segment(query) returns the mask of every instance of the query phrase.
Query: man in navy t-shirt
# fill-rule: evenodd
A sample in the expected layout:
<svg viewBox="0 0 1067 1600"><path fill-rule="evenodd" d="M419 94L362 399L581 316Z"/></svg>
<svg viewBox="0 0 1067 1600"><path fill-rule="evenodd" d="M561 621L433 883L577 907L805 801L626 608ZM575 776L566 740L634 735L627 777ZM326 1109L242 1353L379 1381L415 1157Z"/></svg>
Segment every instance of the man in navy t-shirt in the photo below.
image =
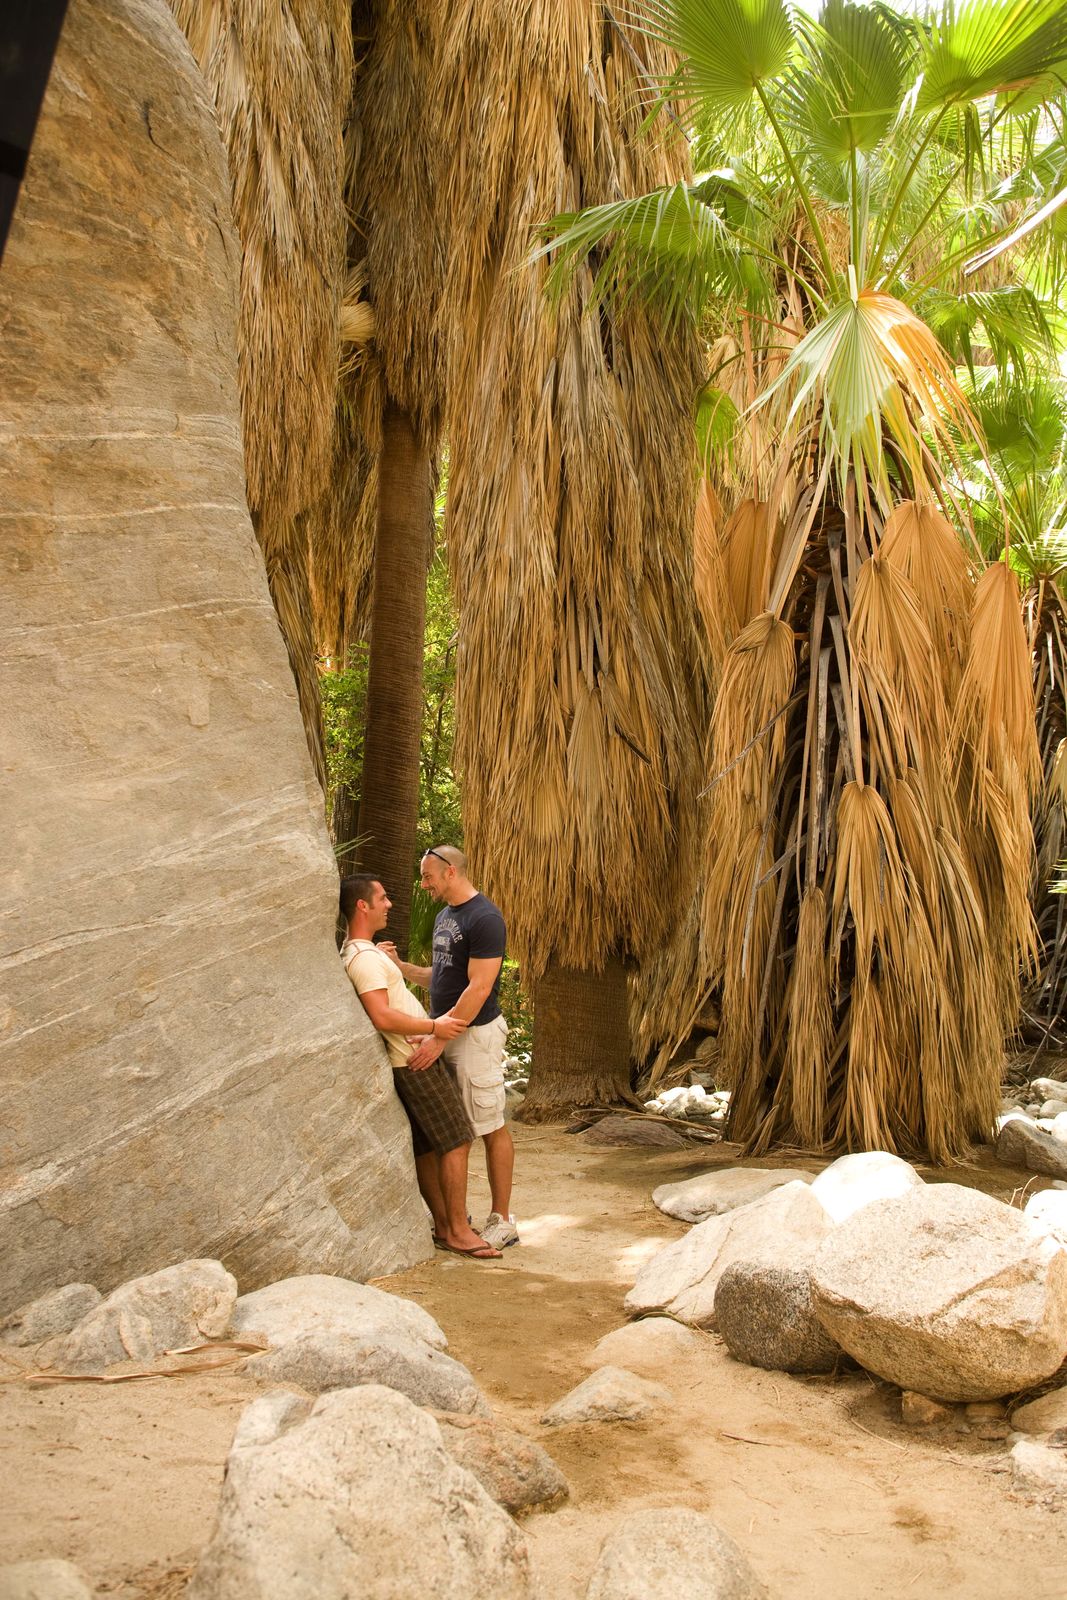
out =
<svg viewBox="0 0 1067 1600"><path fill-rule="evenodd" d="M443 1053L454 1073L472 1130L484 1141L492 1209L480 1234L498 1250L519 1240L510 1206L514 1159L514 1145L505 1121L503 1054L508 1029L499 1009L498 992L506 935L504 920L497 907L474 887L467 875L466 858L455 846L444 845L427 851L421 863L421 884L443 907L435 921L431 969L400 961L392 944L380 944L407 980L429 988L431 1017L449 1013L469 1023L464 1035L449 1043L429 1037L416 1050L407 1065L417 1068L427 1065Z"/></svg>

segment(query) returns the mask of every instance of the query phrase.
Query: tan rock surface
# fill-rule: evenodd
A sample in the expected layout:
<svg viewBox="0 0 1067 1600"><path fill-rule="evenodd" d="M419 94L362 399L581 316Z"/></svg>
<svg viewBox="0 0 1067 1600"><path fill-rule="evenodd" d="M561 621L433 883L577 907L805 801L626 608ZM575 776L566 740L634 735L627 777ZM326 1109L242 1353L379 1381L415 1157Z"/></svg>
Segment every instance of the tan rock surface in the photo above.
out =
<svg viewBox="0 0 1067 1600"><path fill-rule="evenodd" d="M0 1224L0 1312L75 1278L109 1289L130 1276L194 1256L220 1256L245 1288L309 1268L364 1278L420 1259L429 1245L412 1182L409 1134L381 1051L337 962L333 941L336 880L287 661L245 504L234 351L235 245L223 153L204 86L164 0L75 0L70 7L0 277L0 514L5 562L0 602L3 894L0 1013L4 1187Z"/></svg>
<svg viewBox="0 0 1067 1600"><path fill-rule="evenodd" d="M1067 1343L1067 1253L1013 1207L958 1184L918 1185L897 1198L875 1201L838 1225L820 1247L811 1268L814 1311L830 1335L869 1372L900 1386L943 1401L970 1401L999 1398L1043 1381L1059 1369Z"/></svg>

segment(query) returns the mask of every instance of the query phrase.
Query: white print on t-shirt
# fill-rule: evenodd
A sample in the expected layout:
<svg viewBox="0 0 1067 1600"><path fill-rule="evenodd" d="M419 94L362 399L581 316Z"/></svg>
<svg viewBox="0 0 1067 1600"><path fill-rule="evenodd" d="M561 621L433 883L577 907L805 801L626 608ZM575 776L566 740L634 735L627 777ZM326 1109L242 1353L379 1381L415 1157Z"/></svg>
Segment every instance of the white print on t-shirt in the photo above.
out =
<svg viewBox="0 0 1067 1600"><path fill-rule="evenodd" d="M454 917L441 913L438 917L435 927L433 941L433 965L440 967L450 967L454 965L452 950L461 937L460 925Z"/></svg>

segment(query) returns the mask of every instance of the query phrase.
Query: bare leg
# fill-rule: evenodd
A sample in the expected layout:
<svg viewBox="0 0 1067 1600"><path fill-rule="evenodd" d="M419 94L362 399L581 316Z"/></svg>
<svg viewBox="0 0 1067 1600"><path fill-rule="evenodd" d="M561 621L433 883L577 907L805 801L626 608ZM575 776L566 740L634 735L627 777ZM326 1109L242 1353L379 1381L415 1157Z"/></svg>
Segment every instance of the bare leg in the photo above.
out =
<svg viewBox="0 0 1067 1600"><path fill-rule="evenodd" d="M439 1158L439 1176L445 1214L445 1226L438 1231L446 1243L460 1249L473 1249L484 1244L481 1236L474 1231L467 1220L466 1203L469 1143L450 1150Z"/></svg>
<svg viewBox="0 0 1067 1600"><path fill-rule="evenodd" d="M485 1148L486 1168L491 1191L491 1210L505 1218L510 1215L510 1208L515 1154L511 1132L505 1125L491 1133L482 1136Z"/></svg>
<svg viewBox="0 0 1067 1600"><path fill-rule="evenodd" d="M436 1236L444 1236L448 1226L448 1217L439 1174L440 1157L434 1152L428 1152L415 1157L416 1174L419 1190L431 1213L433 1224L433 1231Z"/></svg>

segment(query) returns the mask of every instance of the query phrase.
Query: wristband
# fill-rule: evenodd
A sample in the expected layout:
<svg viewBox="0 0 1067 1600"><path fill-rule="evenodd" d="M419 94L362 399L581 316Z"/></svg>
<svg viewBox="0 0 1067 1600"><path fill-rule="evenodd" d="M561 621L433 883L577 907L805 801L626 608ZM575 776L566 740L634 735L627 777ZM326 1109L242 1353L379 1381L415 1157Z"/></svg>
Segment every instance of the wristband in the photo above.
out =
<svg viewBox="0 0 1067 1600"><path fill-rule="evenodd" d="M436 1032L436 1019L431 1019L430 1037L437 1037Z"/></svg>

